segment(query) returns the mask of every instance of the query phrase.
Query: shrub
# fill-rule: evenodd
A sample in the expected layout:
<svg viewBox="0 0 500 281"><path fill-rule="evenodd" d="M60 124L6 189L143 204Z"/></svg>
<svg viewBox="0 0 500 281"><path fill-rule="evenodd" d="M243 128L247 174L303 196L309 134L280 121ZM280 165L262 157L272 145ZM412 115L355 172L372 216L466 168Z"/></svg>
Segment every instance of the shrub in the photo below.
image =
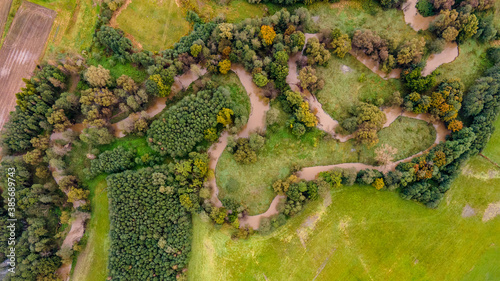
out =
<svg viewBox="0 0 500 281"><path fill-rule="evenodd" d="M433 3L432 3L428 0L419 0L416 5L416 7L418 11L421 15L425 17L432 16L436 14Z"/></svg>

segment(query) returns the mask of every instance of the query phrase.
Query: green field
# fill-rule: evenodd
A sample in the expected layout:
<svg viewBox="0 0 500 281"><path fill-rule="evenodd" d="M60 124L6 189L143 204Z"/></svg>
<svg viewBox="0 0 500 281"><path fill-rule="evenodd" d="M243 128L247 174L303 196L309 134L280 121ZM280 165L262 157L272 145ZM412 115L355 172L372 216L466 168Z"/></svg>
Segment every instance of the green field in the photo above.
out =
<svg viewBox="0 0 500 281"><path fill-rule="evenodd" d="M117 21L119 28L131 35L141 44L144 49L154 51L160 51L172 47L174 43L178 42L180 38L188 33L190 29L189 24L185 19L184 14L181 9L176 4L175 0L143 0L139 1L134 1L118 16Z"/></svg>
<svg viewBox="0 0 500 281"><path fill-rule="evenodd" d="M110 222L109 215L109 205L107 193L107 187L105 179L105 174L88 183L88 186L91 192L90 198L92 203L92 216L90 220L87 224L87 228L85 234L87 237L87 244L83 251L79 254L76 265L73 272L72 280L81 281L105 280L107 277L107 265L108 259Z"/></svg>
<svg viewBox="0 0 500 281"><path fill-rule="evenodd" d="M266 14L265 8L266 6L262 4L251 4L246 0L240 0L226 1L230 3L223 5L218 4L217 1L209 0L191 0L189 4L193 6L200 16L206 19L213 19L216 17L220 16L224 18L229 22L238 22L247 18L260 17Z"/></svg>
<svg viewBox="0 0 500 281"><path fill-rule="evenodd" d="M267 236L256 235L247 240L232 240L228 228L216 229L211 223L199 216L194 216L194 235L192 256L188 271L190 280L289 280L500 280L500 269L497 264L500 257L500 217L484 223L480 221L487 204L500 201L500 178L486 179L475 175L488 172L496 168L481 158L475 157L467 163L467 173L460 176L437 209L430 209L417 203L403 200L395 192L377 191L372 187L358 186L340 188L331 192L331 204L327 207L322 199L308 204L304 211L292 219L284 226ZM463 208L468 204L476 211L474 216L465 218L461 216Z"/></svg>
<svg viewBox="0 0 500 281"><path fill-rule="evenodd" d="M298 139L282 124L280 128L269 132L264 148L259 152L257 162L252 164L240 164L235 161L233 155L225 150L220 158L216 170L216 176L219 189L219 198L232 198L247 205L251 216L266 211L275 195L271 186L274 181L284 178L290 174L293 167L305 167L335 164L360 162L375 165L374 152L377 146L370 148L356 145L353 140L341 143L315 128ZM423 121L410 118L401 118L379 132L380 144L386 143L398 149L395 160L403 159L428 148L434 143L436 133L434 128Z"/></svg>

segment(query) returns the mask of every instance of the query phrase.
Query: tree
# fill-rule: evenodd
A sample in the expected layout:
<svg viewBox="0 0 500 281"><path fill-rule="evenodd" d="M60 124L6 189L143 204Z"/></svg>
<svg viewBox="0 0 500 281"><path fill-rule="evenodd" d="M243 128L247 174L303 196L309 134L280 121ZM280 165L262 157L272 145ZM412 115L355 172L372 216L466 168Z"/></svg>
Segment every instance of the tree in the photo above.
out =
<svg viewBox="0 0 500 281"><path fill-rule="evenodd" d="M93 87L105 87L111 84L111 78L110 71L104 68L100 65L97 66L99 67L91 66L90 66L84 74L84 77L87 82Z"/></svg>
<svg viewBox="0 0 500 281"><path fill-rule="evenodd" d="M360 124L358 128L358 129L354 134L355 139L359 142L357 143L368 145L366 146L371 147L378 143L379 140L377 134L377 128L375 124L367 122Z"/></svg>
<svg viewBox="0 0 500 281"><path fill-rule="evenodd" d="M226 59L227 60L220 61L218 65L219 65L219 70L221 74L227 74L228 72L231 68L231 61Z"/></svg>
<svg viewBox="0 0 500 281"><path fill-rule="evenodd" d="M307 127L314 127L318 124L318 120L314 114L310 111L308 102L302 102L298 108L296 110L295 115L298 121L302 123Z"/></svg>
<svg viewBox="0 0 500 281"><path fill-rule="evenodd" d="M129 93L134 93L138 90L138 86L137 85L133 79L126 75L121 75L116 81L117 86L120 87Z"/></svg>
<svg viewBox="0 0 500 281"><path fill-rule="evenodd" d="M463 127L463 122L455 119L448 124L448 130L452 130L453 132L460 131Z"/></svg>
<svg viewBox="0 0 500 281"><path fill-rule="evenodd" d="M362 102L357 106L354 107L354 114L357 118L357 123L360 125L364 123L368 123L373 124L375 129L380 130L387 120L385 113L380 110L379 108L374 105Z"/></svg>
<svg viewBox="0 0 500 281"><path fill-rule="evenodd" d="M25 162L26 163L35 166L39 164L43 161L43 151L40 149L35 149L31 151L28 151L24 156L23 154L23 159Z"/></svg>
<svg viewBox="0 0 500 281"><path fill-rule="evenodd" d="M165 80L160 74L155 74L150 76L146 82L146 91L150 94L160 97L167 97L170 93L171 89L171 85L174 83L173 78L169 77L167 77L172 79Z"/></svg>
<svg viewBox="0 0 500 281"><path fill-rule="evenodd" d="M109 27L111 26L102 25L99 31L96 32L96 36L97 40L101 45L105 47L107 51L112 52L121 57L127 57L132 49L132 42L127 38L123 35L123 31Z"/></svg>
<svg viewBox="0 0 500 281"><path fill-rule="evenodd" d="M476 34L478 30L479 24L479 22L475 14L470 14L468 15L462 15L461 17L461 21L462 27L458 36L458 41L462 42L470 38Z"/></svg>
<svg viewBox="0 0 500 281"><path fill-rule="evenodd" d="M217 116L217 122L223 125L223 126L227 126L233 123L232 122L232 117L234 114L233 110L228 108L224 108L220 110Z"/></svg>
<svg viewBox="0 0 500 281"><path fill-rule="evenodd" d="M372 186L373 186L378 190L382 189L385 186L384 181L382 178L377 178L377 180L376 178L372 184Z"/></svg>
<svg viewBox="0 0 500 281"><path fill-rule="evenodd" d="M250 145L249 140L248 138L238 138L236 148L234 154L234 158L237 162L245 164L249 164L254 163L257 161L257 156L256 151L252 149Z"/></svg>
<svg viewBox="0 0 500 281"><path fill-rule="evenodd" d="M423 37L419 38L414 38L409 41L405 42L398 53L397 58L397 62L401 65L416 64L421 61L425 46L425 41Z"/></svg>
<svg viewBox="0 0 500 281"><path fill-rule="evenodd" d="M51 114L47 119L48 122L53 125L56 132L62 132L66 130L70 125L71 127L71 123L65 114L64 110L63 109L59 109L52 112Z"/></svg>
<svg viewBox="0 0 500 281"><path fill-rule="evenodd" d="M300 82L300 86L304 89L306 89L312 92L314 92L323 88L324 84L324 80L323 79L319 79L316 75L316 70L310 66L306 66L300 70L298 78Z"/></svg>
<svg viewBox="0 0 500 281"><path fill-rule="evenodd" d="M261 73L256 73L254 74L253 75L253 82L259 87L263 87L267 85L269 81L267 77Z"/></svg>
<svg viewBox="0 0 500 281"><path fill-rule="evenodd" d="M109 144L114 138L114 136L109 132L107 128L85 128L81 134L80 135L80 139L84 142L90 145L98 145Z"/></svg>
<svg viewBox="0 0 500 281"><path fill-rule="evenodd" d="M193 44L190 49L190 52L192 56L196 58L202 50L202 46L197 44Z"/></svg>
<svg viewBox="0 0 500 281"><path fill-rule="evenodd" d="M399 151L395 148L394 148L387 144L383 144L375 150L375 154L376 154L375 160L382 165L386 165L392 162L396 153Z"/></svg>
<svg viewBox="0 0 500 281"><path fill-rule="evenodd" d="M308 58L308 64L312 65L316 63L320 65L324 65L327 63L331 56L329 51L325 48L325 44L323 43L320 44L318 38L314 37L308 40L306 46L305 53Z"/></svg>
<svg viewBox="0 0 500 281"><path fill-rule="evenodd" d="M90 170L92 176L96 176L101 173L105 173L109 174L118 172L123 171L129 169L133 167L133 160L135 153L131 151L127 150L124 147L120 146L114 149L106 151L102 153L95 159L91 160L90 165L91 163Z"/></svg>
<svg viewBox="0 0 500 281"><path fill-rule="evenodd" d="M67 194L68 198L68 200L66 201L73 203L80 200L86 200L88 197L90 193L90 191L89 190L85 190L78 188L70 188L70 189Z"/></svg>
<svg viewBox="0 0 500 281"><path fill-rule="evenodd" d="M266 45L272 45L275 37L276 37L276 32L275 32L273 27L268 25L262 25L261 28L261 32L263 40Z"/></svg>
<svg viewBox="0 0 500 281"><path fill-rule="evenodd" d="M437 10L451 10L453 5L455 4L455 0L432 0L434 7Z"/></svg>
<svg viewBox="0 0 500 281"><path fill-rule="evenodd" d="M454 41L457 37L459 33L459 31L454 27L448 27L443 31L441 35L443 39L447 41L448 42Z"/></svg>
<svg viewBox="0 0 500 281"><path fill-rule="evenodd" d="M351 40L347 34L341 32L340 29L337 28L332 31L332 37L331 48L333 49L333 53L337 55L339 58L343 58L352 48L351 44Z"/></svg>
<svg viewBox="0 0 500 281"><path fill-rule="evenodd" d="M218 32L218 36L222 39L226 39L230 40L233 39L233 34L232 34L234 27L235 26L231 23L222 23L217 26Z"/></svg>

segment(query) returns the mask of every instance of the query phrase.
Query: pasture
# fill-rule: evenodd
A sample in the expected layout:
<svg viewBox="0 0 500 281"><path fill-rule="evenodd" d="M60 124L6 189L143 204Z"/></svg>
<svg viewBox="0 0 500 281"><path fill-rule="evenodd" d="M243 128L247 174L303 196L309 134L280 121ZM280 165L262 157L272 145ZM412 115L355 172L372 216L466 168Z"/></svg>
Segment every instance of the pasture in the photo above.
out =
<svg viewBox="0 0 500 281"><path fill-rule="evenodd" d="M394 192L376 190L370 186L343 187L331 191L330 195L308 204L302 212L288 221L285 225L266 236L256 235L246 240L231 240L232 230L226 227L216 228L202 215L194 216L194 229L192 255L188 270L189 280L296 280L500 280L500 269L497 264L500 257L500 216L483 222L483 215L489 204L500 200L500 179L498 169L477 155L467 162L458 178L437 209L430 209L417 203L403 200ZM463 214L466 206L473 211ZM496 177L485 176L494 173Z"/></svg>

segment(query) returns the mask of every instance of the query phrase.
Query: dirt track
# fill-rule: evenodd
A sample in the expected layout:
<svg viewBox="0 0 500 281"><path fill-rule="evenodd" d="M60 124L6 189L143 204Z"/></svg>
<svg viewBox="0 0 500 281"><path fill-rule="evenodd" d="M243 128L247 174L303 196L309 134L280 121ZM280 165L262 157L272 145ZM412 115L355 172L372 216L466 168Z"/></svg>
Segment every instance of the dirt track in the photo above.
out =
<svg viewBox="0 0 500 281"><path fill-rule="evenodd" d="M12 1L13 0L4 0L0 1L0 38L2 37L4 30L6 21L7 21L8 16Z"/></svg>
<svg viewBox="0 0 500 281"><path fill-rule="evenodd" d="M56 12L38 5L25 1L18 10L11 27L0 52L0 130L7 120L10 111L14 110L16 102L15 94L25 85L22 79L30 77L43 51L53 23L56 15Z"/></svg>

